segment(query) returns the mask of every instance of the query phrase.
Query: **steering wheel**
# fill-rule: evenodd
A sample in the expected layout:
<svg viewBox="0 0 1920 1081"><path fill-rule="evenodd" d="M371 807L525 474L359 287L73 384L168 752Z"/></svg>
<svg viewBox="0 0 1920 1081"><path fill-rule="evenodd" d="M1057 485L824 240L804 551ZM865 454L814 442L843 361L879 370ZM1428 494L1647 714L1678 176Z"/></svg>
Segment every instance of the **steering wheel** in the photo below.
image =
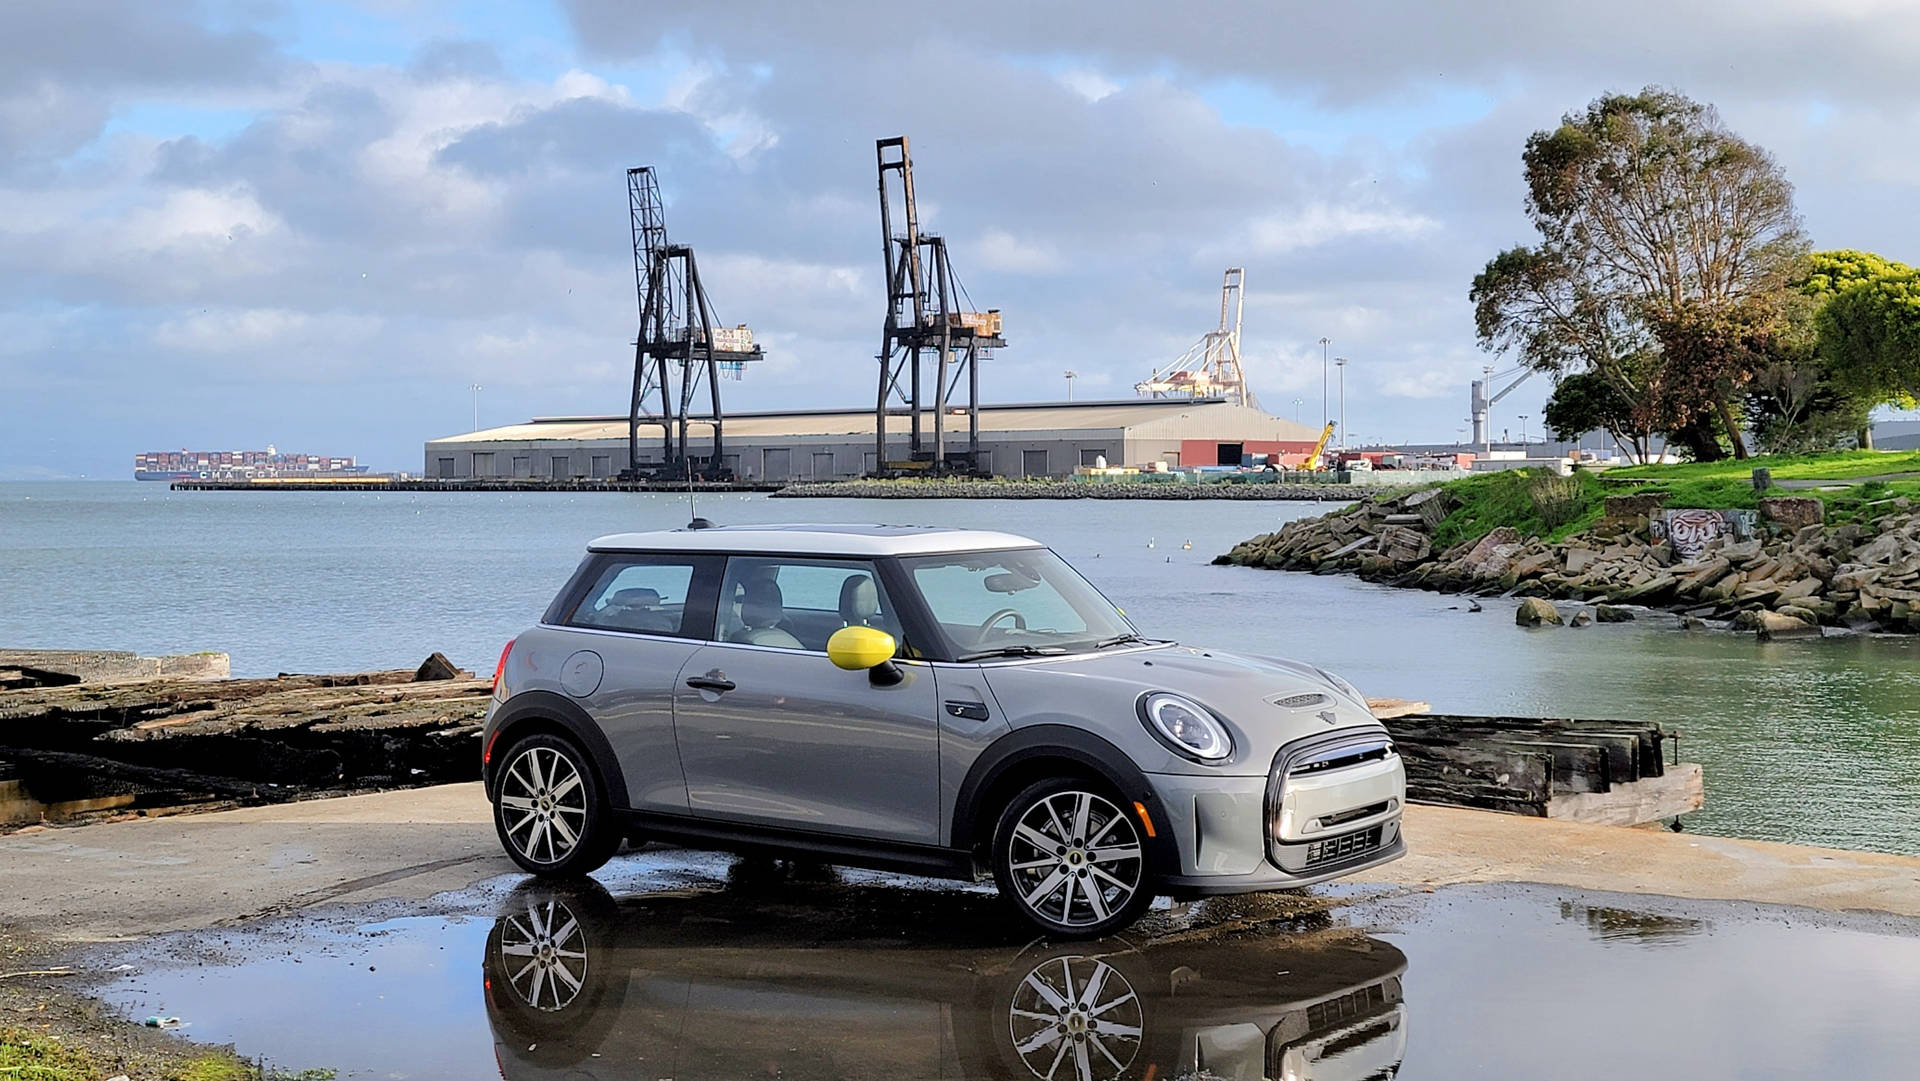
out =
<svg viewBox="0 0 1920 1081"><path fill-rule="evenodd" d="M995 625L1009 617L1013 619L1013 630L1024 630L1028 628L1024 615L1020 611L1009 608L1003 608L996 611L980 624L979 633L983 638Z"/></svg>

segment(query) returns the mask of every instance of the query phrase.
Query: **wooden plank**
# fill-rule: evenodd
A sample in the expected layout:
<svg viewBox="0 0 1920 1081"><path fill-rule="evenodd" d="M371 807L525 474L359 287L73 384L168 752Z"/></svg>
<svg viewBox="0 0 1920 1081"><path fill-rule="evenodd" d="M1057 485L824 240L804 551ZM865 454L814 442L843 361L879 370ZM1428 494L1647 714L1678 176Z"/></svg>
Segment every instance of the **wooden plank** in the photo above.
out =
<svg viewBox="0 0 1920 1081"><path fill-rule="evenodd" d="M1495 746L1538 749L1550 755L1553 763L1553 793L1604 792L1612 785L1606 749L1589 744L1521 739L1501 739L1488 741Z"/></svg>
<svg viewBox="0 0 1920 1081"><path fill-rule="evenodd" d="M1546 817L1599 824L1628 826L1645 825L1700 810L1704 805L1704 778L1702 766L1693 762L1672 765L1664 775L1615 786L1606 793L1576 793L1558 794L1547 804Z"/></svg>

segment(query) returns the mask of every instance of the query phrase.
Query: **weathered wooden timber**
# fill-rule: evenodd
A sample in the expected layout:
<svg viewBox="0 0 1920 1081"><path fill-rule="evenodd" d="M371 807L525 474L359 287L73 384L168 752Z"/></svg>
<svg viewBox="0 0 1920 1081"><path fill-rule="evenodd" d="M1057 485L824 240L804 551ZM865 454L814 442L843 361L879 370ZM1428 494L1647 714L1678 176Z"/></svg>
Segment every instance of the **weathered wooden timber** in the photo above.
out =
<svg viewBox="0 0 1920 1081"><path fill-rule="evenodd" d="M65 654L31 657L11 652L15 682L0 685L0 782L0 825L64 815L238 802L273 802L326 793L470 781L478 776L480 730L491 686L435 653L417 669L253 679L128 678L155 660L126 654ZM1435 715L1419 702L1379 700L1370 703L1392 733L1408 769L1409 799L1518 814L1637 825L1697 810L1703 801L1700 768L1663 762L1664 733L1654 724L1619 721Z"/></svg>
<svg viewBox="0 0 1920 1081"><path fill-rule="evenodd" d="M1700 809L1704 802L1704 774L1698 764L1665 762L1665 733L1655 724L1624 721L1407 713L1389 709L1379 711L1406 764L1409 800L1536 816L1623 825L1649 824Z"/></svg>
<svg viewBox="0 0 1920 1081"><path fill-rule="evenodd" d="M491 684L453 667L437 654L418 669L334 675L283 675L278 678L200 681L171 678L0 689L0 760L9 764L21 788L49 806L115 795L138 807L214 801L275 802L317 793L446 783L478 776L479 734Z"/></svg>
<svg viewBox="0 0 1920 1081"><path fill-rule="evenodd" d="M143 656L129 651L36 650L0 650L0 691L88 683L106 683L158 679L224 679L230 675L230 661L226 653L210 652L154 657Z"/></svg>
<svg viewBox="0 0 1920 1081"><path fill-rule="evenodd" d="M507 478L463 479L367 477L343 478L287 478L229 479L182 479L169 482L172 491L235 491L476 492L593 492L686 493L690 487L685 481L625 481L609 478ZM786 487L786 482L737 480L733 481L695 481L692 486L696 492L774 492Z"/></svg>

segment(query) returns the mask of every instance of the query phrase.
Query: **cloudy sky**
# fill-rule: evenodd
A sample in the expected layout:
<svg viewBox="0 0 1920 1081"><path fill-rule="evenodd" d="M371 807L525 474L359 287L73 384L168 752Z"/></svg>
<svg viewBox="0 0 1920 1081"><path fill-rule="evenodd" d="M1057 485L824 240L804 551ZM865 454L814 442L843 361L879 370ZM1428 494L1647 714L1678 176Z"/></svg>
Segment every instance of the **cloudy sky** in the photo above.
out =
<svg viewBox="0 0 1920 1081"><path fill-rule="evenodd" d="M1078 397L1116 397L1211 327L1223 267L1247 267L1246 357L1255 391L1271 413L1320 419L1320 337L1349 358L1348 429L1365 439L1445 440L1465 425L1467 385L1488 359L1473 345L1468 280L1495 250L1526 239L1518 158L1525 137L1602 92L1662 83L1717 104L1730 125L1780 157L1814 242L1920 261L1920 101L1910 62L1920 51L1920 5L1908 0L1550 3L1527 0L1366 0L1321 4L774 2L379 0L326 4L281 0L13 0L0 8L0 478L126 475L137 450L263 446L357 455L381 468L418 468L424 439L468 429L475 382L482 425L624 408L634 316L623 169L658 165L673 237L695 246L720 318L753 325L770 359L725 392L738 410L869 402L883 305L872 140L910 134L924 219L948 237L962 281L979 305L1003 308L1010 346L982 369L988 401L1058 399L1071 367ZM1544 386L1527 385L1498 408L1494 426L1536 431Z"/></svg>

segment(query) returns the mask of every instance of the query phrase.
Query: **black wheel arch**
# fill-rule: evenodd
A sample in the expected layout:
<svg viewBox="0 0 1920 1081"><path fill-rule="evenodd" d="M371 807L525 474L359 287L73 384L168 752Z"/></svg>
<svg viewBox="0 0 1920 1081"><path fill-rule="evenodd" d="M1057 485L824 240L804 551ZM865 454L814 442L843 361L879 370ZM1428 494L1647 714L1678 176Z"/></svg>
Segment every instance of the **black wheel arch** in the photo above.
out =
<svg viewBox="0 0 1920 1081"><path fill-rule="evenodd" d="M515 741L542 731L561 734L575 741L588 755L609 805L617 811L631 807L620 765L604 732L585 710L572 700L552 692L532 690L515 695L499 707L488 741L482 779L488 798L492 799L499 758Z"/></svg>
<svg viewBox="0 0 1920 1081"><path fill-rule="evenodd" d="M1153 826L1146 840L1149 872L1157 876L1179 874L1179 855L1169 815L1145 775L1122 750L1093 733L1067 725L1041 724L1017 729L995 741L977 758L963 780L955 802L951 847L972 852L980 859L992 841L992 832L1005 803L1033 782L1057 776L1085 776L1105 782L1123 800L1123 810L1133 811L1134 802L1145 808Z"/></svg>

